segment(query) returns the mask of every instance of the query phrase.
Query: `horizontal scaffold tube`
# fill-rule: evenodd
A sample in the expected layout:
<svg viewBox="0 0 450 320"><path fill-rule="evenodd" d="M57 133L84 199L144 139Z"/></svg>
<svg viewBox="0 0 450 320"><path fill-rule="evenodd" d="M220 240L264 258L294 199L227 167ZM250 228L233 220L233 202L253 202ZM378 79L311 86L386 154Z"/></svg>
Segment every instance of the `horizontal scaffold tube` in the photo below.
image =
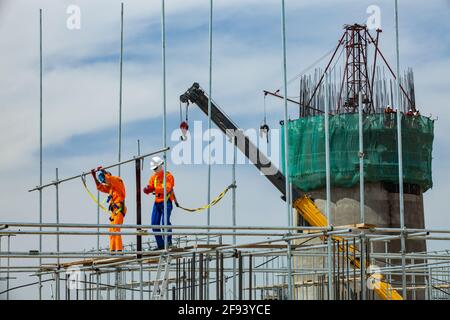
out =
<svg viewBox="0 0 450 320"><path fill-rule="evenodd" d="M182 235L201 235L222 236L220 235L231 236L235 235L244 236L268 236L283 237L282 239L265 241L260 243L267 243L286 240L287 238L291 239L302 238L309 238L320 237L333 234L338 234L352 232L347 230L325 231L305 234L299 235L301 236L286 237L287 234L281 233L255 232L231 232L233 231L225 232L212 232L208 231L198 232L176 232L152 231L122 232L96 231L48 231L34 230L26 231L22 230L0 231L0 236L30 235L83 235L87 236L98 235L111 235L134 236L138 235L142 236L167 235L177 236ZM117 225L109 225L113 227Z"/></svg>
<svg viewBox="0 0 450 320"><path fill-rule="evenodd" d="M150 153L148 153L140 156L136 156L130 159L116 163L103 167L104 170L108 169L122 165L127 163L132 162L138 159L143 159L150 156L168 151L171 148L167 147ZM91 172L83 172L83 173L67 178L61 179L57 181L54 181L45 185L37 186L34 188L27 191L31 192L43 189L54 185L59 184L85 176L89 174Z"/></svg>
<svg viewBox="0 0 450 320"><path fill-rule="evenodd" d="M311 227L307 226L289 227L285 227L281 226L277 227L265 226L218 226L210 225L212 226L198 225L171 225L170 229L197 229L220 230L262 230L281 231L288 230L293 231L297 230L300 231L304 230L319 231L327 231L344 229L348 229L348 227ZM116 225L106 224L93 224L71 223L37 223L15 222L0 222L8 227L34 227L57 228L104 228L108 229ZM153 229L168 228L164 225L147 225L127 224L123 224L119 226L122 229Z"/></svg>

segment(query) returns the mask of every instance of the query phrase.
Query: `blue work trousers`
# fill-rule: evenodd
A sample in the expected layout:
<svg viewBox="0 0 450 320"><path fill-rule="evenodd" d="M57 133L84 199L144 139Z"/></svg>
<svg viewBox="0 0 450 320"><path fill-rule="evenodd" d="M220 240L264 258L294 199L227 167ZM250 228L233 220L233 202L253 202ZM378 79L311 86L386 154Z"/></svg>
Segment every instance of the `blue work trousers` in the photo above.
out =
<svg viewBox="0 0 450 320"><path fill-rule="evenodd" d="M152 225L165 225L164 220L164 204L163 202L157 203L155 201L153 208L151 221ZM168 222L167 225L171 225L170 219L171 213L173 208L172 201L168 200L166 205L167 209L167 218ZM164 236L160 235L155 235L156 240L158 248L162 250L165 246L164 245ZM172 235L168 235L167 237L169 245L170 244L172 243ZM160 229L153 229L154 232L159 232L162 230ZM169 229L168 232L172 232L172 229Z"/></svg>

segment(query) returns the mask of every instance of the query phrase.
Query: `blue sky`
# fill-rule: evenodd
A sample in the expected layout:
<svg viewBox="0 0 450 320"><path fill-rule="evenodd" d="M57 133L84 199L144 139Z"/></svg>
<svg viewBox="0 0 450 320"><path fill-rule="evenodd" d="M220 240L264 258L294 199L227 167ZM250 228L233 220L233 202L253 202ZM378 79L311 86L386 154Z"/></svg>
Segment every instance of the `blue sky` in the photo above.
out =
<svg viewBox="0 0 450 320"><path fill-rule="evenodd" d="M0 200L3 206L0 221L38 221L38 197L25 191L38 184L38 113L39 109L38 52L38 8L44 9L44 182L53 180L56 166L63 177L116 161L119 85L120 1L3 0L0 4L0 47L3 57L0 62L0 83L1 119ZM258 128L263 118L263 89L279 89L282 80L281 59L280 2L275 0L259 1L215 0L214 35L213 97L242 128ZM437 116L433 169L434 188L425 194L427 228L450 227L445 200L450 191L450 170L446 160L449 156L450 142L447 129L450 122L449 100L450 40L449 1L437 0L430 2L400 0L401 68L411 67L415 70L417 99L423 114ZM139 138L143 153L160 148L162 128L160 22L159 1L130 0L125 2L125 44L123 114L123 159L135 156ZM366 8L372 4L380 5L382 17L382 49L389 61L394 62L393 1L361 1L351 0L301 1L287 0L288 79L292 77L336 45L345 23L364 22L367 18ZM206 88L208 75L208 0L185 1L167 0L167 85L168 133L179 126L178 97L196 80ZM250 165L238 166L238 224L286 225L284 205L271 185ZM61 187L61 221L96 223L95 206L85 194L78 180ZM176 176L177 193L187 206L202 205L206 200L207 166L171 167ZM213 166L212 194L219 193L231 180L231 168L227 166ZM228 197L221 205L212 210L212 224L231 224L231 201ZM75 3L81 7L82 23L80 30L72 31L66 28L66 7ZM282 101L267 99L269 125L275 129L282 118ZM44 221L55 221L54 190L50 188L44 195ZM191 216L178 212L172 222L182 224L199 224L207 222L204 215ZM36 243L29 236L28 241L13 243L15 250L27 250ZM205 120L204 114L194 108L190 113L190 120ZM133 170L132 166L123 168L124 180L133 181ZM144 223L150 223L150 199L146 198ZM65 250L79 249L69 239L62 244ZM297 85L295 81L288 89L290 95L296 95ZM127 223L135 220L131 203ZM94 247L94 239L86 239L85 248ZM296 114L296 107L290 107L290 114ZM48 240L48 250L52 249L54 243Z"/></svg>

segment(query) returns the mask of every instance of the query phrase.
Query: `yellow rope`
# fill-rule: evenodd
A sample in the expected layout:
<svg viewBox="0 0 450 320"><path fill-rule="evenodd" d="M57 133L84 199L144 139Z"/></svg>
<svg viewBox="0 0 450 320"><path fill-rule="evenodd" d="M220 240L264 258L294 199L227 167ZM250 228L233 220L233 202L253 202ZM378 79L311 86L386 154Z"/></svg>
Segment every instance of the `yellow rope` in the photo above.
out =
<svg viewBox="0 0 450 320"><path fill-rule="evenodd" d="M109 210L104 207L103 205L98 202L96 197L91 193L86 184L85 176L82 175L81 178L83 185L88 194L91 198L104 212L109 213Z"/></svg>
<svg viewBox="0 0 450 320"><path fill-rule="evenodd" d="M183 207L178 204L179 208L188 212L196 212L205 210L213 206L219 202L231 188L236 187L233 185L234 184L230 185L208 204L198 208L192 209ZM91 193L87 186L86 181L84 176L82 176L81 179L84 187L86 191L91 198L104 212L109 213L109 210L104 207L103 205L98 202L96 197Z"/></svg>
<svg viewBox="0 0 450 320"><path fill-rule="evenodd" d="M196 212L204 210L209 208L213 206L219 202L225 195L230 189L235 187L235 185L231 184L233 185L230 185L224 190L215 198L208 204L198 208L192 209L183 207L179 205L177 206L181 209L190 212Z"/></svg>

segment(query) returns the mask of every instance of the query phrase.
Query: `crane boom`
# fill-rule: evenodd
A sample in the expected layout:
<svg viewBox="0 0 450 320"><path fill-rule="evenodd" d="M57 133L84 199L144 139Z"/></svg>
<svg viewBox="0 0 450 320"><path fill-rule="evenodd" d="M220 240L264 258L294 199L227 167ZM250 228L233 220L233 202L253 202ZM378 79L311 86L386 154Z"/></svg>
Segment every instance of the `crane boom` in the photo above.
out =
<svg viewBox="0 0 450 320"><path fill-rule="evenodd" d="M268 180L285 196L286 192L285 187L285 176L249 138L217 105L211 100L211 119L224 134L231 138L234 136L236 137L234 142L236 146L256 167L259 171L263 173ZM194 103L208 116L208 101L209 99L198 83L194 83L185 93L180 96L180 101L183 103ZM303 192L293 185L292 190L293 199L294 200L302 196Z"/></svg>
<svg viewBox="0 0 450 320"><path fill-rule="evenodd" d="M224 134L231 138L235 137L234 143L256 167L259 171L263 173L270 182L285 196L286 192L285 185L285 176L259 149L229 117L211 100L211 119L219 128ZM326 217L315 204L303 191L292 185L292 206L300 213L307 223L313 226L325 227L329 225ZM185 93L180 96L181 103L194 103L208 116L208 105L209 99L198 83L194 83ZM381 277L379 286L374 289L377 295L384 300L403 300L402 296L387 282ZM360 269L361 265L357 255L358 250L350 244L349 251L354 255L347 257L356 269ZM343 245L339 245L338 250L344 252L348 250ZM342 238L333 235L333 239L344 242Z"/></svg>

